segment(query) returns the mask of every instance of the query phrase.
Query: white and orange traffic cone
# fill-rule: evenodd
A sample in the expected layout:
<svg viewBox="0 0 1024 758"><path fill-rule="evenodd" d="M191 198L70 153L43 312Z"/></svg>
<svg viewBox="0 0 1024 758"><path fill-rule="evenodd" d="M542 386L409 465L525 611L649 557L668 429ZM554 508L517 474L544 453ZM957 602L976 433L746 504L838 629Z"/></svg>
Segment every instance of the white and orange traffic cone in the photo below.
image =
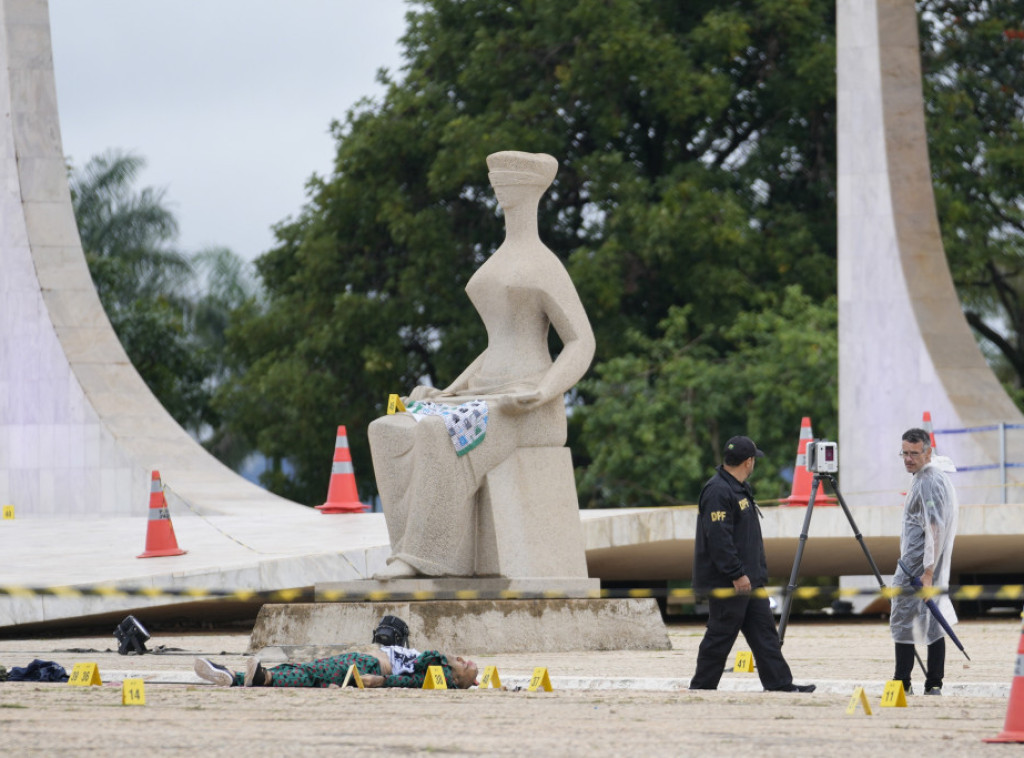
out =
<svg viewBox="0 0 1024 758"><path fill-rule="evenodd" d="M993 738L985 738L983 742L994 743L1024 743L1024 624L1022 624L1022 632L1017 651L1015 662L1014 672L1006 718L1003 731L997 736Z"/></svg>
<svg viewBox="0 0 1024 758"><path fill-rule="evenodd" d="M187 552L178 547L163 489L159 472L155 470L152 473L146 544L145 552L136 557L143 558L181 555Z"/></svg>
<svg viewBox="0 0 1024 758"><path fill-rule="evenodd" d="M933 427L931 415L929 411L924 411L923 414L922 428L929 434L929 443L934 452L937 446L936 443L935 435L933 431Z"/></svg>
<svg viewBox="0 0 1024 758"><path fill-rule="evenodd" d="M805 506L809 504L813 480L813 474L807 470L807 446L813 437L810 417L802 417L800 435L794 470L792 491L789 498L784 499L780 502L781 506ZM832 506L836 505L835 498L827 494L823 485L820 484L815 499L815 505Z"/></svg>
<svg viewBox="0 0 1024 758"><path fill-rule="evenodd" d="M337 428L336 442L328 494L326 503L315 507L324 514L354 513L361 513L366 511L370 508L359 501L358 495L347 437L346 427L342 425Z"/></svg>

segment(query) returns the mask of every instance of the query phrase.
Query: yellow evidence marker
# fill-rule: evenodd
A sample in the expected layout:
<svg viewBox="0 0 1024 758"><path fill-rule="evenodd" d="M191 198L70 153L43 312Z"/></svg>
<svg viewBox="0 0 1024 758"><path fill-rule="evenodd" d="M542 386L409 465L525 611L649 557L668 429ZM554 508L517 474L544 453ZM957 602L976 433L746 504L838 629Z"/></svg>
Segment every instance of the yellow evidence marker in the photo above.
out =
<svg viewBox="0 0 1024 758"><path fill-rule="evenodd" d="M861 705L863 710L866 715L873 715L865 692L863 686L859 686L855 688L845 712L849 715L855 714L858 705Z"/></svg>
<svg viewBox="0 0 1024 758"><path fill-rule="evenodd" d="M399 395L395 394L390 394L388 398L387 415L392 415L396 412L406 412L406 408L403 403Z"/></svg>
<svg viewBox="0 0 1024 758"><path fill-rule="evenodd" d="M881 707L907 707L907 702L902 680L891 680L886 683L880 704Z"/></svg>
<svg viewBox="0 0 1024 758"><path fill-rule="evenodd" d="M423 684L422 689L448 689L444 675L443 670L441 666L434 665L428 667L427 674Z"/></svg>
<svg viewBox="0 0 1024 758"><path fill-rule="evenodd" d="M527 691L536 691L539 687L548 692L553 690L548 671L545 667L538 667L534 669Z"/></svg>
<svg viewBox="0 0 1024 758"><path fill-rule="evenodd" d="M740 651L737 654L733 671L750 673L754 672L754 663L751 651Z"/></svg>
<svg viewBox="0 0 1024 758"><path fill-rule="evenodd" d="M93 662L87 663L76 663L73 667L72 671L67 684L77 686L101 686L102 683L98 669L97 664Z"/></svg>
<svg viewBox="0 0 1024 758"><path fill-rule="evenodd" d="M2 520L13 520L15 517L15 509L14 505L3 505L2 508Z"/></svg>
<svg viewBox="0 0 1024 758"><path fill-rule="evenodd" d="M348 670L341 686L344 687L350 686L357 687L360 689L365 689L364 685L359 672L355 665L351 665Z"/></svg>
<svg viewBox="0 0 1024 758"><path fill-rule="evenodd" d="M480 680L479 689L489 689L487 688L501 689L502 686L496 666L487 666Z"/></svg>
<svg viewBox="0 0 1024 758"><path fill-rule="evenodd" d="M145 705L145 697L144 680L140 678L130 678L122 680L122 705Z"/></svg>

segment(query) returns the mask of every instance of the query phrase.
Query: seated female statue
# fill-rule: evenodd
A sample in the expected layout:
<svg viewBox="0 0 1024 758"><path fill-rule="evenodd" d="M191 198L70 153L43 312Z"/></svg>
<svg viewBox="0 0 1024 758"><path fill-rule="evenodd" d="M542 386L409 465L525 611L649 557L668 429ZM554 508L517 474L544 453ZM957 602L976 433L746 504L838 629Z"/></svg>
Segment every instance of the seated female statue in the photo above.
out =
<svg viewBox="0 0 1024 758"><path fill-rule="evenodd" d="M555 177L557 162L549 155L506 151L488 156L489 178L506 219L506 237L502 245L472 276L465 290L487 329L488 347L444 390L420 385L408 395L409 412L379 418L370 424L369 437L374 467L393 552L378 579L417 576L469 576L474 575L477 495L486 474L520 448L563 446L566 440L565 395L587 371L596 345L586 313L565 267L539 239L537 220L538 202ZM553 361L548 348L548 332L553 325L564 347Z"/></svg>

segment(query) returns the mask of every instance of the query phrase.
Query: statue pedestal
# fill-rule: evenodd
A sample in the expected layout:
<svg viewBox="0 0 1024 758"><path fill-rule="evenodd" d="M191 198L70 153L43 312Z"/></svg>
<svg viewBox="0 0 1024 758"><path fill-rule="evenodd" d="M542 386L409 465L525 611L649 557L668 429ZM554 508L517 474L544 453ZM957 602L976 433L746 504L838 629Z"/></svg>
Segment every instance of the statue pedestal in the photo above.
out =
<svg viewBox="0 0 1024 758"><path fill-rule="evenodd" d="M316 586L316 598L339 592L365 597L370 592L381 592L380 599L372 602L321 602L302 604L265 604L260 611L250 639L249 651L273 659L312 659L371 644L372 632L383 615L395 615L406 621L410 629L409 646L419 650L434 649L453 654L548 652L579 650L635 650L670 649L671 645L655 599L649 598L602 599L584 596L597 588L579 586L579 596L554 599L429 599L434 596L456 592L495 595L502 591L525 593L564 588L555 581L435 579L389 582L363 582ZM388 599L384 591L392 594L423 593L424 600Z"/></svg>
<svg viewBox="0 0 1024 758"><path fill-rule="evenodd" d="M554 595L571 598L599 598L601 580L578 576L556 577L524 577L514 578L494 576L490 577L417 577L393 579L388 581L368 580L317 583L314 587L315 599L319 603L366 599L372 592L374 600L460 600L479 599L472 594L477 592L480 599L529 599L533 596ZM508 593L503 597L496 597L503 593ZM401 597L391 598L393 594Z"/></svg>
<svg viewBox="0 0 1024 758"><path fill-rule="evenodd" d="M565 447L520 448L486 475L480 494L476 565L476 573L506 577L541 577L554 589L563 587L550 577L573 577L577 582L588 577L584 541L570 450Z"/></svg>

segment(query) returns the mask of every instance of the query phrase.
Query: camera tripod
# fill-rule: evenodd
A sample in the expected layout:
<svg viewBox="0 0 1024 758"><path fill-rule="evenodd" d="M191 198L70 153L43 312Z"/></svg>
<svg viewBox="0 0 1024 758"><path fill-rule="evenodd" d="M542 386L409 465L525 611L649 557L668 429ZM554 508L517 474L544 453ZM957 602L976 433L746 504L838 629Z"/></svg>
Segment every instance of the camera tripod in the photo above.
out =
<svg viewBox="0 0 1024 758"><path fill-rule="evenodd" d="M784 635L790 613L801 561L808 536L808 531L817 492L822 479L828 480L837 498L875 576L881 589L885 589L884 581L841 493L834 476L829 473L814 473L812 487L791 575L786 591L778 629L780 644L784 642ZM926 665L915 649L914 655L926 677L928 676Z"/></svg>
<svg viewBox="0 0 1024 758"><path fill-rule="evenodd" d="M886 588L884 582L868 548L839 489L835 477L829 473L814 473L810 497L807 507L799 542L788 586L787 586L779 623L778 634L782 644L791 608L802 558L808 535L809 527L817 493L822 479L827 479L857 539L878 582L880 589Z"/></svg>

